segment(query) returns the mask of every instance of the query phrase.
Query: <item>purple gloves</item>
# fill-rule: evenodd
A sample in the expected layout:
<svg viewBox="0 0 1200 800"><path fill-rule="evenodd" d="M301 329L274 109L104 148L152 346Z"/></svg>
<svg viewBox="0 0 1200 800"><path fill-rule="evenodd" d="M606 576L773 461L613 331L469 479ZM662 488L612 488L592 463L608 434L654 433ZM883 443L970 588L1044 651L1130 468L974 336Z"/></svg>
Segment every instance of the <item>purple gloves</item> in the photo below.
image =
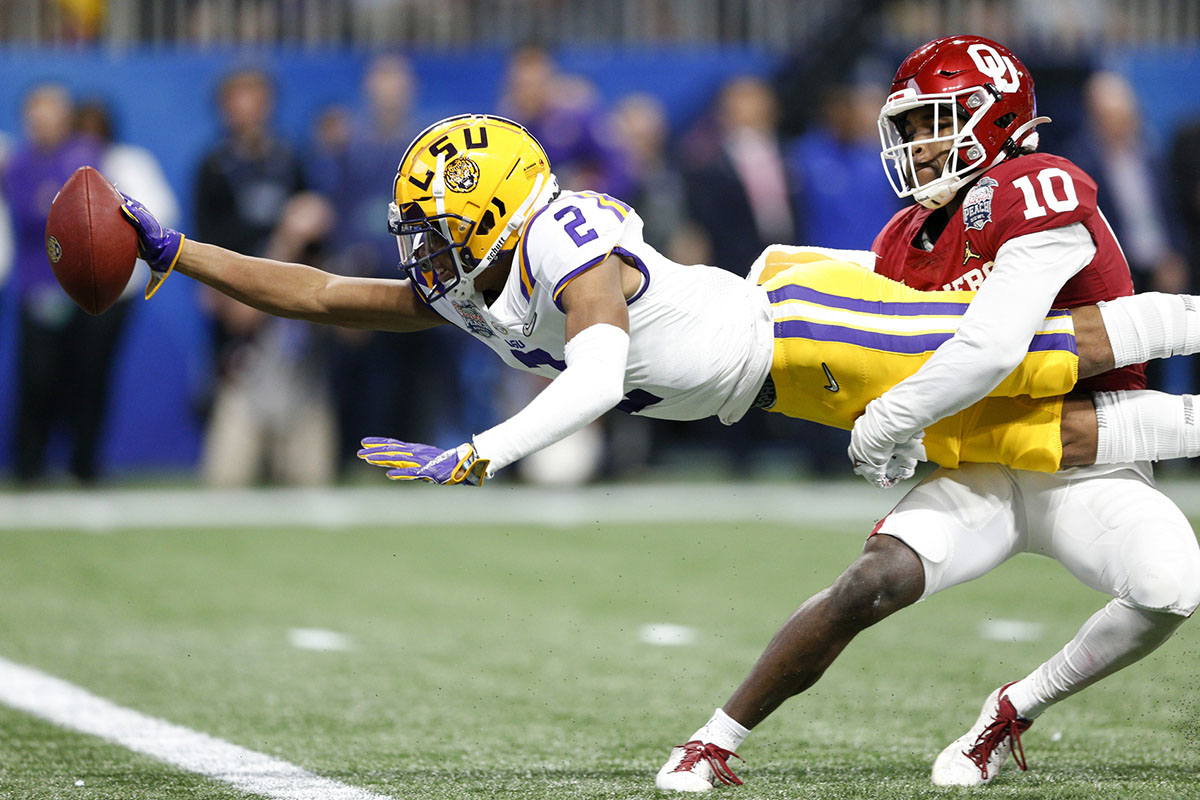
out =
<svg viewBox="0 0 1200 800"><path fill-rule="evenodd" d="M152 272L151 278L146 288L145 296L148 300L156 291L173 269L177 261L185 238L183 234L162 226L147 208L137 201L122 193L125 201L122 210L127 220L137 232L139 244L139 256L146 261Z"/></svg>
<svg viewBox="0 0 1200 800"><path fill-rule="evenodd" d="M361 440L363 448L357 453L358 457L376 466L387 468L387 478L394 480L420 480L443 485L466 484L480 486L487 476L488 459L478 457L472 444L465 443L453 449L448 450L417 443L409 443L387 438L372 437Z"/></svg>

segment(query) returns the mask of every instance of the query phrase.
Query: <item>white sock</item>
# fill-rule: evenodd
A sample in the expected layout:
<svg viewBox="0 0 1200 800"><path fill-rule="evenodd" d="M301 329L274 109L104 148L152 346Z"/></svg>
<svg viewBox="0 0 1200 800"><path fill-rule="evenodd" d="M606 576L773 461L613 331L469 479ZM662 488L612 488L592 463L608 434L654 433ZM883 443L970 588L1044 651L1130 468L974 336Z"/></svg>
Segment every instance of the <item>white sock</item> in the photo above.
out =
<svg viewBox="0 0 1200 800"><path fill-rule="evenodd" d="M1192 354L1200 351L1200 301L1194 296L1148 292L1098 303L1101 316L1114 355L1116 368L1171 356Z"/></svg>
<svg viewBox="0 0 1200 800"><path fill-rule="evenodd" d="M1092 395L1097 418L1097 445L1096 464L1109 464L1148 460L1155 461L1177 458L1192 458L1200 455L1200 428L1197 424L1195 396L1191 395L1174 395L1147 390L1098 392Z"/></svg>
<svg viewBox="0 0 1200 800"><path fill-rule="evenodd" d="M1034 719L1050 706L1146 656L1169 638L1186 617L1170 613L1144 610L1120 599L1114 599L1087 621L1071 642L1028 676L1012 685L1006 693L1020 717Z"/></svg>
<svg viewBox="0 0 1200 800"><path fill-rule="evenodd" d="M731 751L736 751L751 732L725 713L723 709L717 708L708 722L693 735L691 739L713 744Z"/></svg>

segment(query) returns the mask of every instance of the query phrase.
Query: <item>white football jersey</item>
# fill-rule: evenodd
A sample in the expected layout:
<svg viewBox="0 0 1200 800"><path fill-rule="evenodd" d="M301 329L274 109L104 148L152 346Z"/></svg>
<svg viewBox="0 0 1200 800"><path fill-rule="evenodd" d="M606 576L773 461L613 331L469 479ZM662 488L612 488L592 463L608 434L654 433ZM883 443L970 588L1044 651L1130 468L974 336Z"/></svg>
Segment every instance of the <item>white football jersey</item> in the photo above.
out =
<svg viewBox="0 0 1200 800"><path fill-rule="evenodd" d="M662 419L691 420L715 415L730 425L747 412L770 369L773 350L772 316L765 292L753 283L724 270L706 266L686 266L670 261L642 240L643 220L627 205L601 192L566 192L531 216L518 245L509 277L498 299L486 307L478 294L473 302L442 297L430 304L438 314L490 346L510 366L552 379L566 368L564 357L566 315L561 304L561 292L572 279L616 253L642 273L641 288L629 300L630 342L621 410Z"/></svg>

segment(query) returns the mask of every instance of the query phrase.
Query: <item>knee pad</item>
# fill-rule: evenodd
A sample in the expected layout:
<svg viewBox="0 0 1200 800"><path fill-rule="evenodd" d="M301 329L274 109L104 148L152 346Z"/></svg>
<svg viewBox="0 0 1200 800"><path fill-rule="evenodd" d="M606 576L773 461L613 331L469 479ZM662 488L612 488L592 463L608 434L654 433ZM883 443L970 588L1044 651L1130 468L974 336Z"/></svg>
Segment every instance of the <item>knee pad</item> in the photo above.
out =
<svg viewBox="0 0 1200 800"><path fill-rule="evenodd" d="M1128 574L1128 591L1124 598L1133 605L1147 610L1167 612L1189 617L1200 605L1200 565L1195 558L1182 562L1172 562L1165 560L1143 562L1133 566Z"/></svg>

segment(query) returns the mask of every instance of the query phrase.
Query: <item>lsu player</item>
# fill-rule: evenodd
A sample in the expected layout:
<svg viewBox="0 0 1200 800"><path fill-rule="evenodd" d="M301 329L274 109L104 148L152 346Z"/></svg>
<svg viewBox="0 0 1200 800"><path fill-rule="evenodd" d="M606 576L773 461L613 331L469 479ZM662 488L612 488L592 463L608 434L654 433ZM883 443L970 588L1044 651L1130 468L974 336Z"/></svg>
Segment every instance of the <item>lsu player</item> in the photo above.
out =
<svg viewBox="0 0 1200 800"><path fill-rule="evenodd" d="M1129 268L1097 204L1094 181L1066 159L1035 152L1037 117L1032 79L1016 56L997 43L975 36L952 36L924 44L901 64L879 119L885 167L899 195L918 202L895 216L875 240L876 271L938 298L965 286L977 290L956 330L918 370L873 401L853 427L850 454L856 471L881 486L890 483L886 470L895 452L911 449L936 421L970 407L993 390L1039 338L1048 310L1097 304L1116 353L1109 370L1079 384L1091 394L1102 432L1096 465L1050 473L975 462L937 471L909 492L872 532L862 554L831 587L808 600L780 629L739 689L687 743L675 748L657 778L659 788L707 792L716 782L739 783L726 762L754 727L789 697L810 687L858 632L912 603L984 574L1020 551L1052 556L1085 584L1112 597L1059 652L1021 679L1008 679L988 696L976 722L937 756L931 774L935 785L979 786L991 782L1016 747L1019 767L1026 768L1020 736L1052 705L1147 655L1169 638L1200 604L1200 552L1194 532L1178 508L1154 487L1150 469L1163 428L1195 429L1192 399L1145 392L1141 361L1164 354L1163 343L1190 327L1195 301L1190 297L1132 293ZM987 410L973 421L983 428L1012 422Z"/></svg>
<svg viewBox="0 0 1200 800"><path fill-rule="evenodd" d="M863 263L851 264L815 249L769 248L744 281L721 269L674 264L643 242L638 214L620 200L593 191L560 192L542 147L521 125L495 116L463 115L436 122L414 140L399 163L389 221L408 280L338 278L310 268L242 256L162 229L144 207L130 199L125 208L157 270L151 293L173 268L269 313L327 323L405 332L450 323L482 341L510 366L553 379L550 385L514 417L452 449L380 438L365 439L361 458L388 469L389 478L478 485L497 470L566 436L613 408L663 419L688 420L714 416L732 424L755 406L850 429L869 401L918 368L940 342L950 339L973 294L920 293L871 272L871 253L840 253ZM910 475L919 455L951 467L965 461L998 462L1047 471L1093 461L1099 435L1090 401L1063 401L1077 379L1111 368L1112 346L1095 307L1046 315L1023 363L982 405L928 427L924 441L905 444L882 468L890 482ZM1200 323L1191 339L1174 343L1189 353L1200 349ZM1188 442L1161 457L1200 453L1200 442ZM984 428L973 424L985 407L991 421Z"/></svg>

